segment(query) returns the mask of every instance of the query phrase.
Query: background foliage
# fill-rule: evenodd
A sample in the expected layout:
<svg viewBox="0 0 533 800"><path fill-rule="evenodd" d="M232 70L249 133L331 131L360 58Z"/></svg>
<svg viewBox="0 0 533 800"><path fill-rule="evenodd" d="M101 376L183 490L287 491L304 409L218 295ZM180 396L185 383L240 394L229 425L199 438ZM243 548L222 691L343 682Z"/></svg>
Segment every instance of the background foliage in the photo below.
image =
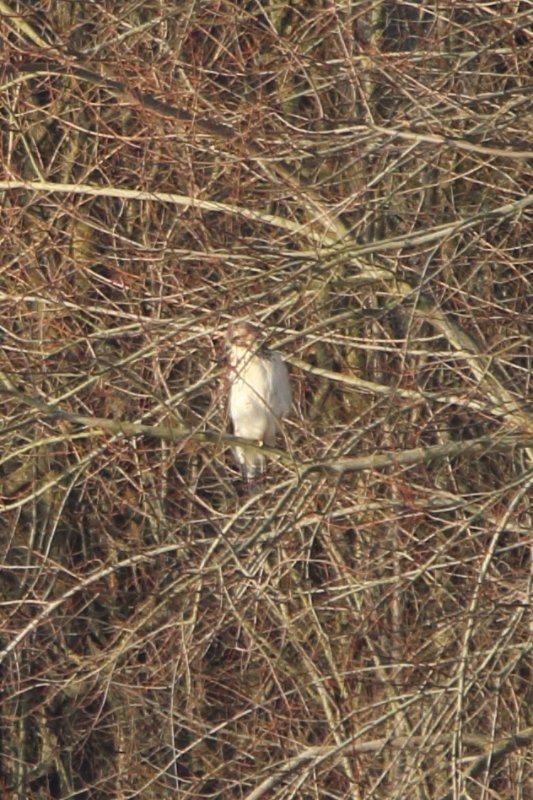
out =
<svg viewBox="0 0 533 800"><path fill-rule="evenodd" d="M5 798L300 798L516 798L532 796L531 549L532 420L531 411L531 108L532 2L465 2L152 0L1 1L1 412L1 787ZM245 494L227 448L222 330L235 317L260 322L291 365L295 412L286 429L286 451L272 452L268 479L257 494Z"/></svg>

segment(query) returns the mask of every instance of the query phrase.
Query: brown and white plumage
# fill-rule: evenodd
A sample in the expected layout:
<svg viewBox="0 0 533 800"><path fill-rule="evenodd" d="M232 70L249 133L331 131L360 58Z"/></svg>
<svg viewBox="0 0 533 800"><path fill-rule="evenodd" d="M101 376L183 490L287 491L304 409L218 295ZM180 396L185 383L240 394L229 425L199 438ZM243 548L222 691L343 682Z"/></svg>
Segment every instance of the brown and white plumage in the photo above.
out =
<svg viewBox="0 0 533 800"><path fill-rule="evenodd" d="M247 322L229 325L226 336L229 349L230 375L229 412L233 425L234 434L258 443L274 446L281 419L289 414L291 406L291 395L288 372L286 367L279 354L261 345L261 332L257 327ZM233 451L245 480L252 480L265 472L265 458L260 452L243 447L235 447Z"/></svg>

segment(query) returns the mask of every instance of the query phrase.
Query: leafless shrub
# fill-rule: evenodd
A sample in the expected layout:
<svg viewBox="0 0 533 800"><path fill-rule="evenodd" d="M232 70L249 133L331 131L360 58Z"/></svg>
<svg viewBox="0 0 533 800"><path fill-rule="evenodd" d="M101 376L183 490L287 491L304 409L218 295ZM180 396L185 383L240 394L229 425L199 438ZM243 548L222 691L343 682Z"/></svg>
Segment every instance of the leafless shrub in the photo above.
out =
<svg viewBox="0 0 533 800"><path fill-rule="evenodd" d="M531 796L531 453L531 172L531 2L173 3L169 0L73 3L0 1L2 48L1 410L2 686L0 744L3 796L10 798L375 798L513 798ZM295 404L284 451L270 451L269 479L255 496L244 495L228 451L220 332L235 316L262 322L291 365Z"/></svg>

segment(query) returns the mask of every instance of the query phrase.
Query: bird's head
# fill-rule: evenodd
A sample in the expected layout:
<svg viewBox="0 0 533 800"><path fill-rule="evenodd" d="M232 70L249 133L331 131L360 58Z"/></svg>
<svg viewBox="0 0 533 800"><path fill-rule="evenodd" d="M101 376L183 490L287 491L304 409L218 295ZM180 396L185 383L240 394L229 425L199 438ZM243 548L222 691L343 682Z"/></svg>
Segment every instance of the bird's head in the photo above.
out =
<svg viewBox="0 0 533 800"><path fill-rule="evenodd" d="M229 347L234 348L239 348L252 349L257 347L262 337L261 329L248 322L239 322L229 326L226 332L226 339Z"/></svg>

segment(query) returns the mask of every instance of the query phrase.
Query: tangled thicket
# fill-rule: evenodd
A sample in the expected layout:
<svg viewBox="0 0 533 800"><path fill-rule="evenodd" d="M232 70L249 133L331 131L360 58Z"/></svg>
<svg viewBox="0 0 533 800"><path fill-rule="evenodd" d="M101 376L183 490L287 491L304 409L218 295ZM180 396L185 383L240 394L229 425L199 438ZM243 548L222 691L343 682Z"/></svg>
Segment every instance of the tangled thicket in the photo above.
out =
<svg viewBox="0 0 533 800"><path fill-rule="evenodd" d="M1 152L0 571L0 788L9 799L321 798L526 800L533 790L531 538L533 427L530 400L532 306L531 228L532 0L417 2L327 0L174 2L167 0L1 1ZM224 395L224 327L235 317L260 322L290 364L295 400L284 451L269 451L269 478L254 496L244 493L232 461Z"/></svg>

